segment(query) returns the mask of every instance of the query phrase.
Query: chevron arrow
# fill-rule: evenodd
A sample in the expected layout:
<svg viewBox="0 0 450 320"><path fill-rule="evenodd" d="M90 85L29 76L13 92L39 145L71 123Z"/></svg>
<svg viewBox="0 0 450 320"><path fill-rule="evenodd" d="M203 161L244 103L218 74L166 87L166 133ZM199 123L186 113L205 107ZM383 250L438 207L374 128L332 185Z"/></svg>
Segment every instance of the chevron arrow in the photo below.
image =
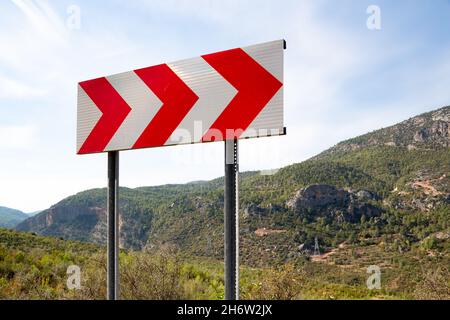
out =
<svg viewBox="0 0 450 320"><path fill-rule="evenodd" d="M283 84L253 59L243 50L239 48L202 56L207 62L231 84L238 90L237 94L227 107L212 125L210 129L203 137L203 142L210 141L215 136L217 130L221 132L223 137L227 139L231 139L238 138L243 133L271 99L277 92L281 88ZM233 136L227 136L227 129L235 130Z"/></svg>
<svg viewBox="0 0 450 320"><path fill-rule="evenodd" d="M105 148L130 111L130 107L128 105L112 86L105 77L82 82L79 85L92 100L98 109L101 111L102 115L87 138L82 145L78 152L80 154L102 152Z"/></svg>
<svg viewBox="0 0 450 320"><path fill-rule="evenodd" d="M216 71L202 58L199 57L178 62L168 64L171 69L190 87L199 98L195 105L184 118L177 128L166 143L168 145L172 144L200 142L203 136L210 127L231 101L237 93L237 90ZM198 77L191 77L197 70L201 70L208 76ZM196 124L201 123L201 128L196 133ZM185 132L194 133L194 135L184 135Z"/></svg>
<svg viewBox="0 0 450 320"><path fill-rule="evenodd" d="M150 122L132 148L139 148L159 146L164 144L198 99L198 97L169 67L165 64L154 66L134 71L142 80L156 95L163 103L163 105Z"/></svg>
<svg viewBox="0 0 450 320"><path fill-rule="evenodd" d="M134 71L131 71L107 77L108 80L115 89L124 99L131 109L130 112L106 147L104 151L116 150L131 149L152 119L160 109L162 105L161 101L138 76Z"/></svg>

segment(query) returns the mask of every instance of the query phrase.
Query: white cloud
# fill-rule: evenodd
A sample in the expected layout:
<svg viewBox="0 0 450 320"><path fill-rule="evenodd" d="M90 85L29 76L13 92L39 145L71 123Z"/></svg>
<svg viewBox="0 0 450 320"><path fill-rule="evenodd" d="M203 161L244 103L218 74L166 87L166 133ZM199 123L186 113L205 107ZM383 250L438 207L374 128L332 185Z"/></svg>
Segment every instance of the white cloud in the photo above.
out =
<svg viewBox="0 0 450 320"><path fill-rule="evenodd" d="M66 26L64 22L66 12L56 12L47 0L13 0L15 10L11 10L10 15L16 18L9 27L0 29L0 42L2 46L0 53L0 72L13 75L7 78L3 77L0 79L6 86L0 92L4 96L21 97L27 94L31 96L44 92L49 99L62 101L67 105L76 89L76 82L92 77L96 77L104 73L122 71L128 63L124 56L136 56L136 46L130 42L124 34L114 34L105 28L97 27L89 31L83 29L71 31ZM14 94L7 93L11 87ZM144 56L144 51L139 56Z"/></svg>
<svg viewBox="0 0 450 320"><path fill-rule="evenodd" d="M101 179L91 179L87 177L78 178L74 176L69 178L62 176L44 176L34 173L34 176L30 177L16 174L12 177L10 176L0 175L0 179L4 182L0 186L0 201L1 205L21 210L25 212L31 212L45 209L67 197L86 189L100 187L103 182ZM9 183L4 183L6 178Z"/></svg>
<svg viewBox="0 0 450 320"><path fill-rule="evenodd" d="M68 31L65 28L62 20L54 11L46 0L12 0L15 5L23 12L31 26L43 37L51 41L60 42L64 42Z"/></svg>
<svg viewBox="0 0 450 320"><path fill-rule="evenodd" d="M28 99L33 98L40 97L44 96L46 92L42 89L37 88L20 82L9 78L0 76L0 99L4 98L7 99Z"/></svg>
<svg viewBox="0 0 450 320"><path fill-rule="evenodd" d="M35 127L31 126L0 126L0 149L4 150L5 149L29 149L33 146L36 141L36 135L37 131Z"/></svg>

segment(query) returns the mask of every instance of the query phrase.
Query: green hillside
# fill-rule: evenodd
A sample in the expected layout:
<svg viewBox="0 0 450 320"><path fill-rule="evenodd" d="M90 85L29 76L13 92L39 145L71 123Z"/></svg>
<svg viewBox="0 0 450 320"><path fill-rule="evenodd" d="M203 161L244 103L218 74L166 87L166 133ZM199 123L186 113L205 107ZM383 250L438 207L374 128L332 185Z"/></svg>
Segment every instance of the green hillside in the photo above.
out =
<svg viewBox="0 0 450 320"><path fill-rule="evenodd" d="M7 228L13 228L15 227L21 222L28 218L29 216L21 211L5 207L0 207L0 227Z"/></svg>
<svg viewBox="0 0 450 320"><path fill-rule="evenodd" d="M435 246L440 250L448 251L450 185L449 120L450 108L446 107L410 119L397 125L342 142L312 159L280 169L275 175L266 176L253 171L240 175L240 193L241 249L243 261L254 266L263 266L309 258L316 236L323 252L331 250L343 242L357 244L369 238L375 243L388 238L395 239L391 246L405 250L424 245L428 238L442 233L444 239L436 239ZM222 258L223 200L223 177L207 182L131 189L120 188L121 232L121 246L138 250L166 245L175 246L188 255ZM39 234L104 244L106 232L106 189L96 189L82 192L66 199L20 224L17 230L38 232Z"/></svg>

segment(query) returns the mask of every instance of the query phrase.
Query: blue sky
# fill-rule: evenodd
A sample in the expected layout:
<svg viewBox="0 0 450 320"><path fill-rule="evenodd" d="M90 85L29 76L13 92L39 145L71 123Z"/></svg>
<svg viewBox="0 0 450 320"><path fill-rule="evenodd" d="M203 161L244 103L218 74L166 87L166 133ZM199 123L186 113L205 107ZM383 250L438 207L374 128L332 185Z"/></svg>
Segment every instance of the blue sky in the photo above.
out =
<svg viewBox="0 0 450 320"><path fill-rule="evenodd" d="M75 1L13 0L0 3L0 205L31 211L47 208L65 197L85 189L106 186L106 154L77 156L75 152L77 82L83 80L221 50L283 38L287 40L288 49L285 53L285 119L288 135L284 137L254 139L241 142L240 166L242 171L275 168L302 161L344 139L390 125L417 114L450 104L450 0L421 1L344 1L224 1L202 0L198 1L152 0ZM132 187L210 179L223 174L223 143L121 152L121 185ZM368 30L366 22L370 15L366 11L370 5L379 6L381 16L381 30ZM80 10L80 28L72 28L73 17L72 4Z"/></svg>

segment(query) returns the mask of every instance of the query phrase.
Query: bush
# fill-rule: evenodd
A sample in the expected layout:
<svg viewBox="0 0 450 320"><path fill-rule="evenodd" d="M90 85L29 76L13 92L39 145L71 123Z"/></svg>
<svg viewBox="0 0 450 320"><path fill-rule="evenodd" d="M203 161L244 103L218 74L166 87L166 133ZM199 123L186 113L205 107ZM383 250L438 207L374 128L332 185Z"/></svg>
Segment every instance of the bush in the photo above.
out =
<svg viewBox="0 0 450 320"><path fill-rule="evenodd" d="M130 300L134 299L143 300L174 300L182 298L181 282L181 265L176 255L166 252L150 255L146 253L139 252L133 252L126 254L121 254L120 259L120 295L121 299ZM106 257L103 253L102 255L97 255L86 265L82 274L82 289L74 295L80 299L105 299L106 295Z"/></svg>
<svg viewBox="0 0 450 320"><path fill-rule="evenodd" d="M302 287L306 282L306 273L302 270L296 269L294 265L289 263L275 270L271 269L264 273L263 282L256 283L250 287L248 292L244 294L243 298L253 300L293 300L300 299Z"/></svg>
<svg viewBox="0 0 450 320"><path fill-rule="evenodd" d="M424 300L450 300L450 271L448 267L441 267L429 270L422 270L422 281L418 283L414 292L414 298Z"/></svg>

